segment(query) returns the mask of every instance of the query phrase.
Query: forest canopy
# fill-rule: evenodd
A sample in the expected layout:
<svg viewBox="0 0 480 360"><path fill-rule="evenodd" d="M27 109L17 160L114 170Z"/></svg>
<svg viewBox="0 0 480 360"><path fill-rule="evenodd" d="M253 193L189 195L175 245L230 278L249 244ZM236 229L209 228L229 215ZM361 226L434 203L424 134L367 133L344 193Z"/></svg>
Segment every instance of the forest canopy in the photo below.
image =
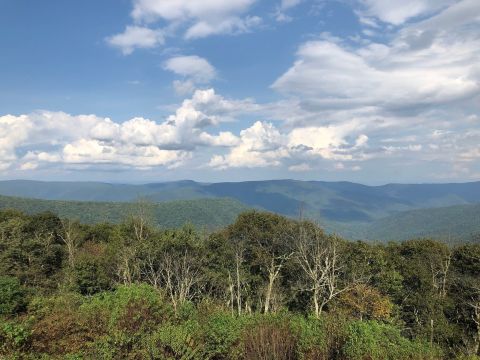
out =
<svg viewBox="0 0 480 360"><path fill-rule="evenodd" d="M137 359L427 359L474 358L480 354L480 244L466 244L453 247L431 239L415 239L399 243L381 243L353 242L325 232L313 222L291 219L267 212L249 211L241 213L233 224L210 233L188 225L172 229L153 226L147 209L140 204L135 214L120 223L85 224L48 213L29 215L13 210L0 210L0 356L4 358Z"/></svg>

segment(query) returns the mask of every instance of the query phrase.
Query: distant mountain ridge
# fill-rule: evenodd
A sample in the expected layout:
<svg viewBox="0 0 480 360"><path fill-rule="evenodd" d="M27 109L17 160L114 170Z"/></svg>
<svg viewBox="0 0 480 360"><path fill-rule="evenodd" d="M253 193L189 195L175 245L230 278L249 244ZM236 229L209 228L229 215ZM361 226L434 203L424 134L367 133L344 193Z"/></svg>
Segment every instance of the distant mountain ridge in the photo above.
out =
<svg viewBox="0 0 480 360"><path fill-rule="evenodd" d="M233 198L250 207L260 208L290 216L297 216L301 211L313 219L345 223L356 222L368 223L402 211L426 208L480 203L480 182L444 184L390 184L379 186L370 186L347 182L301 181L295 180L276 180L214 183L201 183L189 180L172 182L137 185L127 184L114 184L95 182L45 182L20 180L0 181L0 195L53 200L95 201L112 202L128 202L143 197L155 202L175 200L187 200L209 198Z"/></svg>
<svg viewBox="0 0 480 360"><path fill-rule="evenodd" d="M13 208L30 213L52 211L63 217L73 217L85 222L111 221L118 222L135 212L135 202L139 197L147 198L151 203L154 222L162 227L177 227L189 222L197 226L213 229L231 224L240 212L253 208L270 211L296 218L301 215L317 222L328 231L337 233L347 238L385 241L424 237L432 237L452 242L465 241L480 241L480 182L457 184L426 184L414 185L392 184L380 186L369 186L345 182L334 183L314 181L274 180L234 183L199 183L192 181L135 185L97 183L9 181L0 182L0 193L17 196L0 196L0 209ZM24 198L31 197L56 199L48 200Z"/></svg>

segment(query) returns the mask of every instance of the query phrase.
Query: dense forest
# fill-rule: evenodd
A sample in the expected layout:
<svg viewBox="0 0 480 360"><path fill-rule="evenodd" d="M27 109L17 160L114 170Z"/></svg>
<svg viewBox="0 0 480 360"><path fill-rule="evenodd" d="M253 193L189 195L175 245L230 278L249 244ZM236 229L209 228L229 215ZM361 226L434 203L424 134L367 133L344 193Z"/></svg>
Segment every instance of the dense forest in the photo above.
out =
<svg viewBox="0 0 480 360"><path fill-rule="evenodd" d="M327 233L336 233L346 238L358 240L391 241L399 241L415 238L425 237L434 238L450 244L478 241L480 230L480 203L401 211L368 223L331 221L323 218L323 212L305 212L302 203L298 203L295 209L290 211L291 215L280 214L295 218L301 210L311 219L316 219ZM200 198L154 202L147 198L136 198L147 203L150 209L152 225L165 228L173 228L180 227L187 222L198 228L205 228L210 231L232 224L239 214L253 208L233 198ZM6 196L0 195L0 209L15 209L31 214L50 211L62 217L79 220L84 223L91 224L104 222L119 223L136 211L136 202L52 200ZM252 207L258 210L268 210L260 207Z"/></svg>
<svg viewBox="0 0 480 360"><path fill-rule="evenodd" d="M233 224L211 233L190 225L167 229L155 225L148 207L138 203L135 211L122 222L87 224L47 213L28 215L17 210L0 210L0 357L7 359L339 359L480 359L480 244L449 245L430 239L418 239L397 243L371 243L347 240L325 232L313 222L253 210L241 213Z"/></svg>
<svg viewBox="0 0 480 360"><path fill-rule="evenodd" d="M205 228L212 230L233 223L238 215L249 208L236 200L225 198L202 198L204 199L181 200L158 202L148 202L144 199L140 199L148 208L151 225L166 228L180 227L187 222L199 228ZM35 214L43 212L52 212L63 218L75 219L83 223L91 224L104 222L119 223L136 212L137 202L104 202L47 200L4 196L0 195L0 209L16 209L29 214Z"/></svg>

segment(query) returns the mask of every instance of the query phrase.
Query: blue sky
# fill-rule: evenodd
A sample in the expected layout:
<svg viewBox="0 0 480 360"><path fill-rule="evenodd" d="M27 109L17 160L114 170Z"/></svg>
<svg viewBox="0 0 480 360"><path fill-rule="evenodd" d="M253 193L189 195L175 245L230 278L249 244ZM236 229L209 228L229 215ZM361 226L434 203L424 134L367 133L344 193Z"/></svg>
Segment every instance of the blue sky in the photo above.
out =
<svg viewBox="0 0 480 360"><path fill-rule="evenodd" d="M190 179L205 181L233 181L280 178L357 181L374 184L390 182L435 182L480 180L480 3L476 0L269 0L154 0L50 1L2 0L0 4L0 179L14 178L142 182Z"/></svg>

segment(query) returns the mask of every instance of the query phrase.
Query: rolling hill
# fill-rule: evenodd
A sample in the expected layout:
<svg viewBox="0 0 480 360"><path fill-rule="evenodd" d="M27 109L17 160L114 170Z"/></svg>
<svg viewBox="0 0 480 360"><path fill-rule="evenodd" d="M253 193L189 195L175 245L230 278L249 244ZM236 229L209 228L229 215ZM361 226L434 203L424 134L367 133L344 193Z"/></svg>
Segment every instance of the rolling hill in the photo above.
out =
<svg viewBox="0 0 480 360"><path fill-rule="evenodd" d="M154 203L152 212L158 224L164 226L177 226L189 221L200 226L218 227L232 222L238 213L249 208L263 209L292 217L304 216L318 222L330 232L336 232L350 239L401 240L413 237L430 236L468 240L472 233L480 233L479 207L480 201L480 182L449 184L389 184L381 186L369 186L348 182L337 182L278 180L220 183L204 183L185 181L136 185L128 184L113 184L94 182L46 182L17 180L13 181L0 181L0 195L10 196L0 198L0 208L12 207L29 212L51 210L62 216L76 217L83 221L90 222L102 220L119 221L132 212L134 201L142 197ZM33 198L43 200L22 199Z"/></svg>
<svg viewBox="0 0 480 360"><path fill-rule="evenodd" d="M380 240L384 241L405 240L413 238L434 238L443 240L448 242L465 241L472 241L480 235L480 204L462 205L405 211L372 222L365 230L364 237L371 240Z"/></svg>
<svg viewBox="0 0 480 360"><path fill-rule="evenodd" d="M159 203L149 203L145 204L147 214L156 225L168 228L179 227L186 223L190 223L198 227L204 227L211 229L222 227L231 223L236 219L237 215L248 208L236 200L220 198L218 199L203 199L171 201ZM48 211L55 213L60 216L75 219L87 223L110 222L118 223L137 212L139 204L131 202L89 202L33 199L25 198L0 196L0 209L16 209L31 214Z"/></svg>
<svg viewBox="0 0 480 360"><path fill-rule="evenodd" d="M260 208L290 216L298 216L300 210L311 218L328 222L341 222L345 223L358 222L368 223L399 212L416 209L480 203L480 182L452 184L391 184L380 186L369 186L347 182L337 182L278 180L221 183L200 183L192 181L183 181L137 185L125 184L112 184L93 182L46 182L15 180L13 181L0 181L0 195L53 200L95 201L106 202L128 202L143 196L154 202L211 198L233 198L250 207Z"/></svg>

